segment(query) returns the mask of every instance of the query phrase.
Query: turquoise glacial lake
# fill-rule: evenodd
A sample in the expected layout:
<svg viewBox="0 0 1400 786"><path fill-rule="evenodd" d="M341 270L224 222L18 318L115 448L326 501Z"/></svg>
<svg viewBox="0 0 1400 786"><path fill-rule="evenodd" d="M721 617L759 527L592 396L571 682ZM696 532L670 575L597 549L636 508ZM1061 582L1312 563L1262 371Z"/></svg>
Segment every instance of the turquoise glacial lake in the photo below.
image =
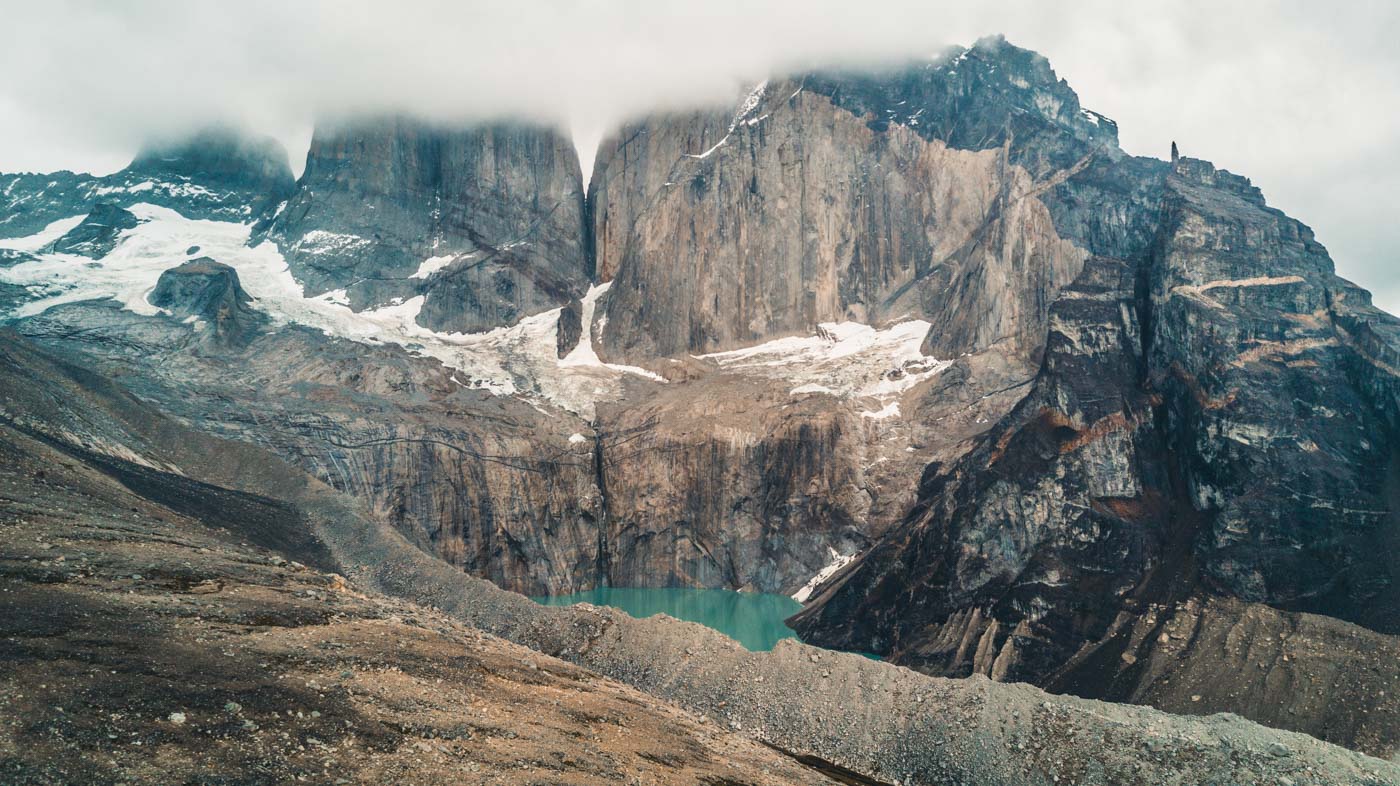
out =
<svg viewBox="0 0 1400 786"><path fill-rule="evenodd" d="M658 588L609 588L605 587L570 595L533 598L542 605L563 606L586 602L596 605L614 607L634 617L644 618L663 613L678 619L699 623L719 631L732 638L751 651L771 650L780 639L795 638L795 633L782 622L802 609L802 605L786 595L743 593L722 589Z"/></svg>

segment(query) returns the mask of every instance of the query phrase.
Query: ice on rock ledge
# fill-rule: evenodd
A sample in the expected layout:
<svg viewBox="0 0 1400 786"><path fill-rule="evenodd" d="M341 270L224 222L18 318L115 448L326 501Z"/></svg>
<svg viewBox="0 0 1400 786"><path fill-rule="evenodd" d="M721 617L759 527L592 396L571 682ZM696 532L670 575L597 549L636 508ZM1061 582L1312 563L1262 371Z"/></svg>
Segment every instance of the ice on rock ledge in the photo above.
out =
<svg viewBox="0 0 1400 786"><path fill-rule="evenodd" d="M448 266L457 258L455 255L432 256L424 260L416 271L409 277L413 279L426 279L439 270Z"/></svg>
<svg viewBox="0 0 1400 786"><path fill-rule="evenodd" d="M899 415L898 398L917 384L940 373L950 363L922 354L921 346L931 324L922 320L908 320L880 330L857 322L822 323L813 336L783 338L746 348L697 356L715 362L723 369L792 382L791 395L824 394L846 399L873 399L879 406L861 413L865 418L882 419Z"/></svg>
<svg viewBox="0 0 1400 786"><path fill-rule="evenodd" d="M306 233L293 244L297 251L316 255L348 252L369 246L372 242L366 238L357 235L331 232L323 230L313 230Z"/></svg>
<svg viewBox="0 0 1400 786"><path fill-rule="evenodd" d="M825 567L810 579L808 583L791 596L795 600L804 604L822 584L856 558L857 554L842 555L833 548L828 547L829 553L833 560Z"/></svg>

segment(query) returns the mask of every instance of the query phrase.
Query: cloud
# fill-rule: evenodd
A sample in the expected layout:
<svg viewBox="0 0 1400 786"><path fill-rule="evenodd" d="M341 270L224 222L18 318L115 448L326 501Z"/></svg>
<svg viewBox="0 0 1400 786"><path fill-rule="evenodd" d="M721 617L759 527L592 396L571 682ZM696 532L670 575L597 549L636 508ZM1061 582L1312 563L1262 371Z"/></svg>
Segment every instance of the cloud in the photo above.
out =
<svg viewBox="0 0 1400 786"><path fill-rule="evenodd" d="M150 135L178 133L216 119L278 135L300 159L316 116L363 111L405 111L451 120L515 114L572 126L580 140L593 139L624 118L653 109L728 100L739 81L815 63L862 62L926 54L994 32L1047 55L1088 106L1118 120L1126 150L1163 157L1174 138L1186 152L1252 177L1273 203L1314 226L1345 274L1374 289L1383 305L1400 312L1400 225L1386 206L1400 190L1400 57L1390 38L1400 26L1400 6L1394 3L1210 2L931 2L927 0L713 0L704 3L673 0L496 0L492 2L216 2L212 0L0 2L9 35L0 51L0 170L115 169Z"/></svg>

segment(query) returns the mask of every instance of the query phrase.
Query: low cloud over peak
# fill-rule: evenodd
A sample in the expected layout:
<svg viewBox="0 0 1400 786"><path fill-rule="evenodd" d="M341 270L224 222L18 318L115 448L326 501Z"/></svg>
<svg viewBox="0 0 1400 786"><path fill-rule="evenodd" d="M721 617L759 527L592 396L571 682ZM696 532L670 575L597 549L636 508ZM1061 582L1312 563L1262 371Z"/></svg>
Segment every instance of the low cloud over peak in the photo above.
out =
<svg viewBox="0 0 1400 786"><path fill-rule="evenodd" d="M273 134L286 144L298 169L315 117L333 114L404 111L446 121L512 114L570 126L586 146L623 119L641 112L728 100L740 82L812 64L862 63L924 55L995 32L1046 55L1087 106L1119 121L1122 145L1130 152L1164 157L1173 138L1189 153L1252 177L1272 202L1314 226L1345 274L1376 291L1379 304L1400 310L1400 279L1390 269L1400 252L1400 235L1386 206L1400 189L1400 60L1389 37L1400 25L1400 8L1360 2L1338 8L1297 2L1079 3L777 0L771 2L644 0L564 2L123 2L0 2L10 35L0 53L6 79L0 85L0 170L119 169L144 140L222 121Z"/></svg>

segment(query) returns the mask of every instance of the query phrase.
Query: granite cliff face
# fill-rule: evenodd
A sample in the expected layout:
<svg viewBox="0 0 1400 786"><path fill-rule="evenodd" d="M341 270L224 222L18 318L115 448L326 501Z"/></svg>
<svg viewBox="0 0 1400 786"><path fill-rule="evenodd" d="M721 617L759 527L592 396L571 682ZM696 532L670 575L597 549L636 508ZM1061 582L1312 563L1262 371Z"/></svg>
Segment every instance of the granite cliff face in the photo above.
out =
<svg viewBox="0 0 1400 786"><path fill-rule="evenodd" d="M433 330L469 332L505 325L580 297L586 288L591 256L585 243L584 194L577 157L567 139L549 128L524 124L501 123L449 128L399 117L318 127L296 192L272 221L267 235L278 242L297 278L312 296L339 290L355 310L422 297L419 323Z"/></svg>
<svg viewBox="0 0 1400 786"><path fill-rule="evenodd" d="M1370 307L1353 285L1335 277L1330 259L1307 227L1265 206L1262 196L1247 181L1195 160L1181 161L1164 204L1163 230L1149 282L1151 299L1150 374L1166 399L1166 431L1182 462L1182 471L1194 508L1206 514L1200 538L1201 571L1211 587L1243 599L1350 620L1384 632L1400 632L1400 567L1378 556L1400 543L1400 511L1395 510L1394 482L1400 438L1392 427L1395 414L1397 370L1356 341L1339 321L1378 335L1394 336L1400 320Z"/></svg>
<svg viewBox="0 0 1400 786"><path fill-rule="evenodd" d="M1042 344L1049 303L1076 276L1087 252L1123 254L1122 246L1147 243L1139 179L1115 177L1116 170L1155 169L1118 151L1113 122L1087 110L1039 56L991 38L938 59L884 72L819 72L759 84L733 111L659 116L628 125L599 151L592 196L599 276L613 279L601 341L611 354L635 359L733 348L778 336L809 333L821 322L851 320L877 323L920 317L933 323L924 349L945 359L999 345L1004 352L1033 356Z"/></svg>
<svg viewBox="0 0 1400 786"><path fill-rule="evenodd" d="M667 177L636 217L613 278L600 339L608 354L632 359L727 350L786 335L809 334L822 322L854 321L881 324L916 317L933 322L927 347L934 356L950 357L1004 343L1008 352L1033 352L1042 331L1046 299L1076 274L1084 253L1056 235L1048 210L1036 195L1048 186L1008 160L1004 149L958 151L898 124L880 130L796 80L761 85L726 126L706 122L690 136L642 127L633 139L667 138L697 145L674 151ZM631 205L610 206L600 202L617 190L615 185L597 197L601 218L600 261L611 261L609 214L625 216ZM604 160L601 177L608 178L610 163L627 157L625 149Z"/></svg>

